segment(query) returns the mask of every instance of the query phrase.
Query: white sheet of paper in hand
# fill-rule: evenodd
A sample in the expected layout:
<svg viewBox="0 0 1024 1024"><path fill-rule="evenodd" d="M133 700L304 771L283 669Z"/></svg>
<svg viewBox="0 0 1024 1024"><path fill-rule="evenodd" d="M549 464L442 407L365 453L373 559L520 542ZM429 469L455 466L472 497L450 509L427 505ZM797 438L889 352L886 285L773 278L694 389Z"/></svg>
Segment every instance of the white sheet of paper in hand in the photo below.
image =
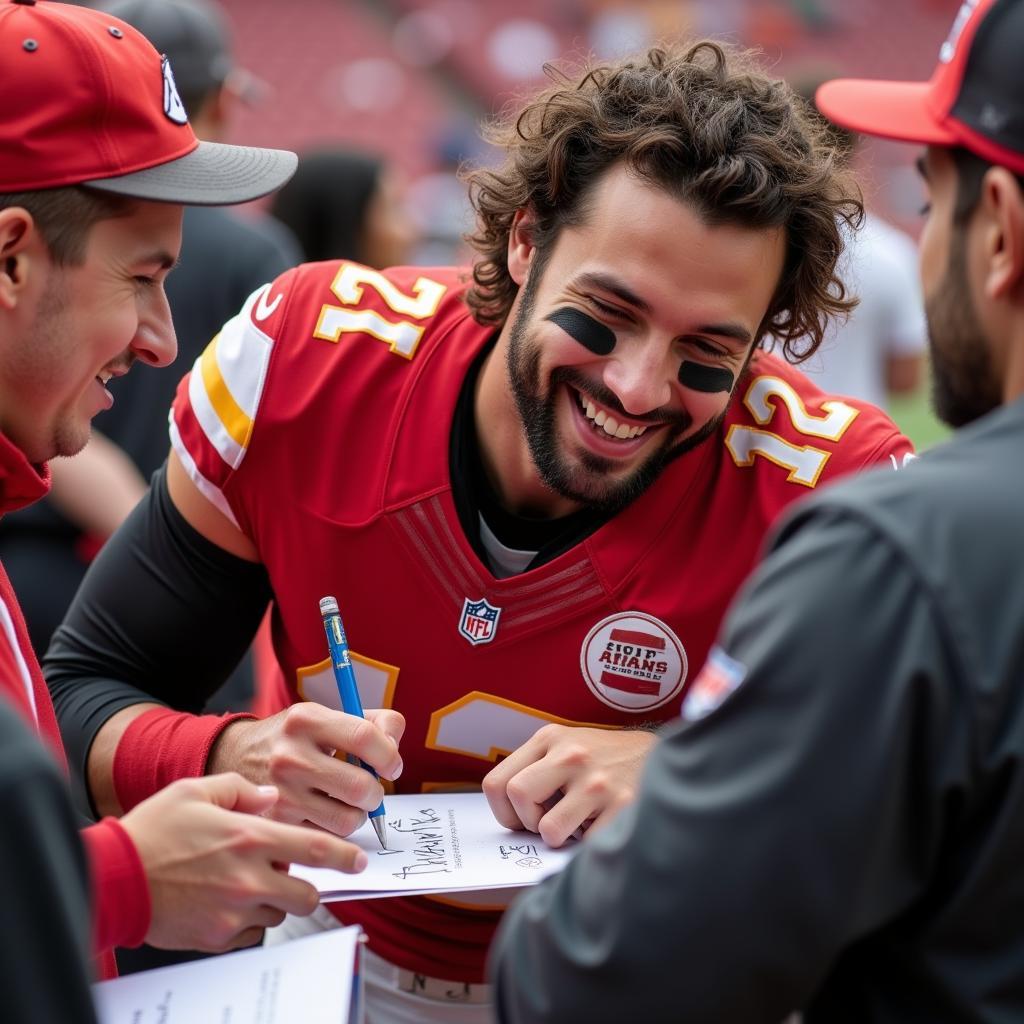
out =
<svg viewBox="0 0 1024 1024"><path fill-rule="evenodd" d="M338 1024L349 1019L355 957L360 928L350 927L268 947L259 947L208 959L154 969L95 984L93 994L99 1024L225 1024L283 1024L292 1020L309 1024Z"/></svg>
<svg viewBox="0 0 1024 1024"><path fill-rule="evenodd" d="M369 865L362 873L355 875L292 864L291 873L315 885L323 902L379 897L526 886L562 869L579 846L574 840L558 850L548 846L535 833L508 831L495 820L483 793L439 793L390 795L385 798L388 851L382 850L371 825L367 822L349 838L369 854Z"/></svg>

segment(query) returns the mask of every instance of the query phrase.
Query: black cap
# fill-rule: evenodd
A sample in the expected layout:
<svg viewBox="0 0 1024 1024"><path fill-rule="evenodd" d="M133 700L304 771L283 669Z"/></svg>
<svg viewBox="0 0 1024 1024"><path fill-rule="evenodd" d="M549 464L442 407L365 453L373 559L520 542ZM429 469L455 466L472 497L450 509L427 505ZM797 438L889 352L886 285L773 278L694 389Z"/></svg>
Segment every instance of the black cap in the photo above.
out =
<svg viewBox="0 0 1024 1024"><path fill-rule="evenodd" d="M230 32L223 10L212 0L106 0L102 6L103 10L130 24L142 33L156 49L168 57L173 68L176 84L185 99L202 97L225 83L229 76L240 84L252 80L248 73L235 68L231 54Z"/></svg>

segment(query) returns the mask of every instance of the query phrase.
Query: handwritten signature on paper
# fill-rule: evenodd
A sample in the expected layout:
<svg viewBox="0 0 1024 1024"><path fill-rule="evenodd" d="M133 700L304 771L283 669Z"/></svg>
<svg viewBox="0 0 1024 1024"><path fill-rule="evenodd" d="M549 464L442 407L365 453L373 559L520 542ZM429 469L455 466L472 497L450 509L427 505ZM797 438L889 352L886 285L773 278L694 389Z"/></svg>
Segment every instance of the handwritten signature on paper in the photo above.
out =
<svg viewBox="0 0 1024 1024"><path fill-rule="evenodd" d="M389 821L389 828L400 835L412 838L412 846L404 849L378 851L379 856L403 855L405 859L411 859L411 863L407 863L393 872L393 876L405 880L415 876L453 872L446 843L440 816L434 808L423 808L414 815ZM449 824L454 839L454 819ZM454 866L462 866L459 859Z"/></svg>
<svg viewBox="0 0 1024 1024"><path fill-rule="evenodd" d="M525 868L535 869L542 866L542 860L538 853L536 845L528 843L524 843L516 845L499 845L499 851L503 860L507 860L516 857L514 863Z"/></svg>

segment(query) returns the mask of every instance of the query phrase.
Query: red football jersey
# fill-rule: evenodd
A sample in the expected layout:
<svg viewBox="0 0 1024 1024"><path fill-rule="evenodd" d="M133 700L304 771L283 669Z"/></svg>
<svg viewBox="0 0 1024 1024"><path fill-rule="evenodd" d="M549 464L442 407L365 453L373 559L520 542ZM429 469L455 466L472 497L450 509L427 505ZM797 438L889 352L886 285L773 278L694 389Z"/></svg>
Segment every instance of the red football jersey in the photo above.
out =
<svg viewBox="0 0 1024 1024"><path fill-rule="evenodd" d="M337 595L352 648L364 706L394 706L407 718L400 792L472 787L502 757L548 722L616 727L675 717L687 682L700 668L731 598L755 562L767 529L784 506L830 479L878 462L901 464L911 445L882 412L854 400L829 398L789 365L771 355L758 354L719 434L672 463L645 494L577 545L547 564L507 579L495 579L463 534L453 501L448 451L453 413L467 369L493 332L475 323L462 299L464 280L456 270L395 269L384 274L345 261L301 266L254 295L203 354L179 389L171 424L172 444L198 488L255 542L274 587L272 637L286 682L279 706L304 698L339 707L318 608L321 596ZM479 981L498 910L469 906L470 900L418 898L336 904L339 918L365 926L372 949L407 969L456 980Z"/></svg>

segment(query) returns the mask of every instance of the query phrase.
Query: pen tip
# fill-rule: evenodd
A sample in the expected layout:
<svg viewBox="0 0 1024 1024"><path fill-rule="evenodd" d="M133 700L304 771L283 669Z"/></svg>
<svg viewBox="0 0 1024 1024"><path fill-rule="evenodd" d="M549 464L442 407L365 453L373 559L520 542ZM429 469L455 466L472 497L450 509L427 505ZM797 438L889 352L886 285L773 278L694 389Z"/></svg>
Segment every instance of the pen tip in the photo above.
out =
<svg viewBox="0 0 1024 1024"><path fill-rule="evenodd" d="M386 827L383 815L370 819L379 841L383 849L388 850L386 838Z"/></svg>

